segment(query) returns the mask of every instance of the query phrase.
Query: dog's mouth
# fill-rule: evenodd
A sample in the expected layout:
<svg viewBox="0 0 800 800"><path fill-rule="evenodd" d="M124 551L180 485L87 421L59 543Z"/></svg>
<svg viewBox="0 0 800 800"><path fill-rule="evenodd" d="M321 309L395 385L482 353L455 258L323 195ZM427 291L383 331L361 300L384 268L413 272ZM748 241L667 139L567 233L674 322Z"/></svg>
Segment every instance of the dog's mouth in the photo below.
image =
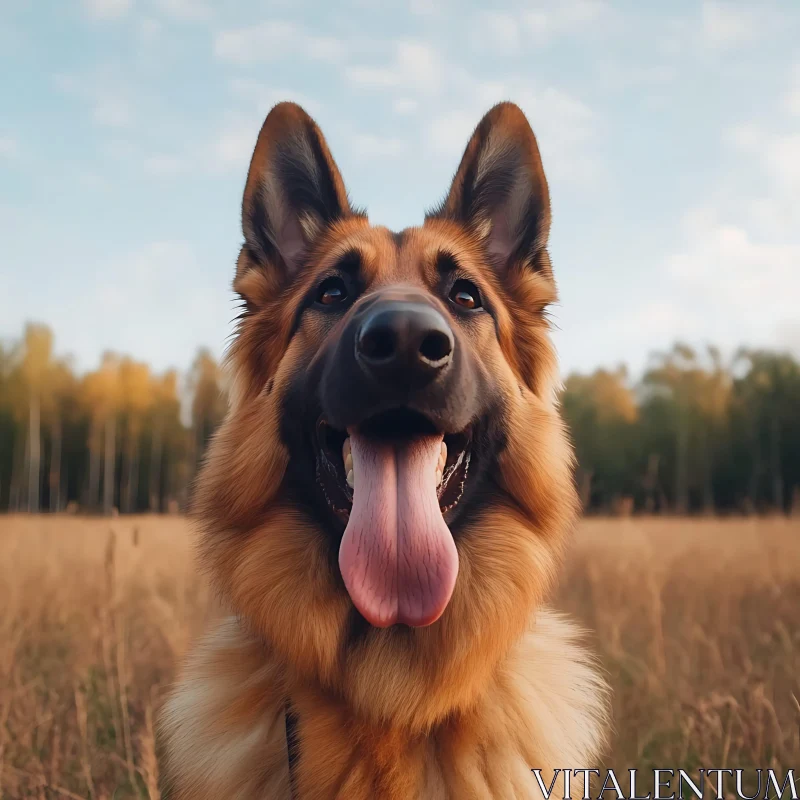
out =
<svg viewBox="0 0 800 800"><path fill-rule="evenodd" d="M415 439L440 436L441 444L434 474L440 511L444 515L456 508L462 497L471 459L472 432L470 428L455 434L439 434L433 424L422 414L404 408L382 413L366 421L350 432L339 430L331 426L321 417L317 423L315 436L317 481L331 510L346 524L352 509L355 481L355 474L352 453L351 434L382 442L401 444Z"/></svg>
<svg viewBox="0 0 800 800"><path fill-rule="evenodd" d="M416 626L429 624L440 617L453 591L458 565L456 548L444 518L461 501L470 464L472 436L471 428L457 434L442 434L423 414L405 409L397 409L380 414L346 431L335 429L322 418L317 422L315 439L317 481L332 511L345 523L339 554L339 566L350 596L361 614L372 624L383 628L398 622Z"/></svg>

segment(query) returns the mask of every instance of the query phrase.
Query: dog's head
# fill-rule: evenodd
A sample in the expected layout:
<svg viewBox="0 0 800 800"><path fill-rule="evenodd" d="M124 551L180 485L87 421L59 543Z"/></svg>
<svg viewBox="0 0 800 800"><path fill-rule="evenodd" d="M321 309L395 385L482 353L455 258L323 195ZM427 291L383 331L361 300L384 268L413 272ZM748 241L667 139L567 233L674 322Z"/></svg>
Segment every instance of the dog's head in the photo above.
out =
<svg viewBox="0 0 800 800"><path fill-rule="evenodd" d="M341 177L318 127L299 106L283 103L272 110L262 127L250 166L242 207L244 239L233 285L244 307L230 354L234 385L229 413L212 444L196 490L195 513L204 528L203 554L217 583L238 612L297 673L312 677L367 713L426 725L463 703L524 628L549 585L575 509L568 448L554 402L555 362L545 311L557 295L546 246L550 221L549 193L535 138L522 112L512 104L499 104L483 118L470 140L447 197L421 226L397 234L370 224L364 214L352 208Z"/></svg>

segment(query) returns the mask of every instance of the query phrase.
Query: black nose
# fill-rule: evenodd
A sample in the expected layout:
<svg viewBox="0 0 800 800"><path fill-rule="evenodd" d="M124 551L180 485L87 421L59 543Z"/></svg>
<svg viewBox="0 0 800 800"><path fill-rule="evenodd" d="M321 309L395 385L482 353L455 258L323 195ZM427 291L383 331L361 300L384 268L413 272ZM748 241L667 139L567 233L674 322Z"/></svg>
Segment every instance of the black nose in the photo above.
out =
<svg viewBox="0 0 800 800"><path fill-rule="evenodd" d="M356 338L356 356L363 369L379 380L408 383L410 388L424 385L446 370L452 360L454 345L453 333L444 316L429 304L406 301L391 301L376 304L362 323Z"/></svg>

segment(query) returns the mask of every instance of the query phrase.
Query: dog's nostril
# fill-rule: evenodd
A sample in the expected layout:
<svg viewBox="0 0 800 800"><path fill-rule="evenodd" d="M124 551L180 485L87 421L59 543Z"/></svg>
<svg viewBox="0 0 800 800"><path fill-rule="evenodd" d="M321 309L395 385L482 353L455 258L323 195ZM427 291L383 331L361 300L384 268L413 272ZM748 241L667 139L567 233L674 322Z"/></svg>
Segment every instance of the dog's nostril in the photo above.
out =
<svg viewBox="0 0 800 800"><path fill-rule="evenodd" d="M432 330L427 333L420 346L419 351L422 357L431 363L436 364L447 358L452 353L452 341L450 336L446 332L437 330Z"/></svg>
<svg viewBox="0 0 800 800"><path fill-rule="evenodd" d="M375 327L363 332L359 340L359 348L362 355L368 359L374 361L381 361L389 359L394 356L396 348L395 336L392 330L388 328Z"/></svg>

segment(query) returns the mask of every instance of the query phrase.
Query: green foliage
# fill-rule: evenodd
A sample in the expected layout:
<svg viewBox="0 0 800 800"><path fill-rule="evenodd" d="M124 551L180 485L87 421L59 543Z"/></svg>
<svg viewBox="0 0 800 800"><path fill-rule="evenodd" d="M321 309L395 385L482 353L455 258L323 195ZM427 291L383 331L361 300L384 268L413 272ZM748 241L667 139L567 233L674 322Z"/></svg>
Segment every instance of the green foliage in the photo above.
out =
<svg viewBox="0 0 800 800"><path fill-rule="evenodd" d="M624 368L612 373L601 369L589 376L573 375L566 382L562 400L563 412L573 433L579 465L578 480L585 506L591 510L614 510L625 497L635 509L656 512L692 513L772 511L789 512L800 494L800 364L788 354L742 350L727 366L714 347L701 354L678 342L669 352L654 355L640 382L632 385Z"/></svg>
<svg viewBox="0 0 800 800"><path fill-rule="evenodd" d="M45 325L28 325L21 340L0 347L0 510L64 510L69 506L88 511L163 511L184 509L188 498L188 487L209 436L223 416L225 403L219 368L208 350L200 351L187 396L182 396L177 372L154 375L147 364L106 352L97 369L78 377L68 360L55 356L53 335ZM191 409L191 419L181 419L181 408Z"/></svg>
<svg viewBox="0 0 800 800"><path fill-rule="evenodd" d="M624 367L568 376L560 402L572 434L578 461L576 479L586 510L603 512L633 509L658 513L789 511L800 503L800 364L789 354L743 349L727 365L714 347L700 353L679 342L669 352L654 354L641 380L633 382ZM176 510L186 507L189 487L211 437L226 411L225 387L221 369L209 351L200 348L187 374L184 394L176 371L155 375L146 364L107 352L96 370L77 377L69 361L56 355L52 332L44 325L28 325L19 341L0 346L0 510L64 510L70 503L90 512L116 508L123 512Z"/></svg>

